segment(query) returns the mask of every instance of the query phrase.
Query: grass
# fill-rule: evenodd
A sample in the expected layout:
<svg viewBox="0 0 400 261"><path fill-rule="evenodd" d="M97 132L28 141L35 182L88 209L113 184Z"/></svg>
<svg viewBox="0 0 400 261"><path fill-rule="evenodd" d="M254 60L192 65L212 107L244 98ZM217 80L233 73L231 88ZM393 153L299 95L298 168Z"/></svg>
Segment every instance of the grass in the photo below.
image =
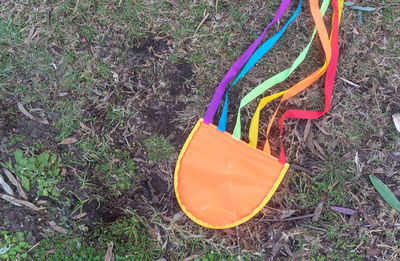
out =
<svg viewBox="0 0 400 261"><path fill-rule="evenodd" d="M160 162L165 159L169 159L174 152L175 150L174 148L167 139L162 136L154 136L144 140L144 146L145 146L148 153L148 158L153 161Z"/></svg>
<svg viewBox="0 0 400 261"><path fill-rule="evenodd" d="M80 106L69 99L59 101L59 106L56 112L59 116L59 119L52 123L59 131L59 133L56 139L58 142L73 135L78 127L79 127L79 123L81 119L80 114Z"/></svg>
<svg viewBox="0 0 400 261"><path fill-rule="evenodd" d="M89 164L91 165L95 165L95 170L100 173L99 178L101 182L105 182L106 186L117 195L119 195L125 191L131 189L135 189L131 186L136 177L136 171L138 167L134 159L131 158L129 150L122 150L110 147L105 140L99 140L88 137L80 142L79 147L83 154L78 158L73 155L70 157L75 158L75 162L82 166ZM81 186L83 187L87 186L90 182L86 177L87 173L82 173L84 177L80 176L78 178L81 182Z"/></svg>
<svg viewBox="0 0 400 261"><path fill-rule="evenodd" d="M9 47L10 43L21 44L22 42L22 35L19 31L18 27L14 25L12 20L4 19L6 18L0 17L0 27L3 29L0 33L0 49L4 50ZM13 77L15 72L15 68L12 63L15 58L12 54L6 54L0 53L0 79L4 79L6 77Z"/></svg>
<svg viewBox="0 0 400 261"><path fill-rule="evenodd" d="M37 225L46 236L28 255L35 260L103 260L108 245L112 240L117 260L156 260L160 258L182 260L193 255L198 260L262 260L266 258L317 260L361 260L377 258L387 260L398 253L397 214L386 206L369 184L368 175L381 168L382 179L394 189L399 185L395 155L399 150L400 138L391 121L391 115L399 111L396 64L399 56L397 19L400 15L395 0L367 2L369 6L379 7L377 12L364 14L364 25L358 24L355 12L344 9L340 38L341 51L332 110L310 128L325 154L322 158L313 153L303 139L303 121L288 120L285 125L286 145L290 162L305 167L307 172L291 169L263 213L238 228L225 231L211 231L199 227L180 214L173 193L173 169L178 152L193 125L203 114L216 85L233 62L258 35L273 16L280 2L244 1L239 5L222 1L215 7L215 1L84 1L68 0L50 5L42 1L32 1L23 5L14 1L5 1L0 8L0 134L8 139L0 139L1 157L21 179L32 201L47 199L46 209ZM273 49L232 91L231 97L238 100L262 80L286 68L309 38L313 25L308 11L305 9ZM1 259L15 260L18 254L24 255L33 244L25 244L29 232L17 231L8 223L1 228L0 249L6 244L14 245ZM314 44L307 59L286 82L276 87L272 92L291 86L320 66L321 54L320 45ZM264 222L275 208L279 213L294 209L294 216L312 213L321 201L325 206L318 221L304 220L281 222ZM293 99L288 106L320 108L324 105L319 90L323 83L316 83L313 87ZM27 118L18 111L16 102L20 102L35 116L48 119L51 125L26 124ZM329 210L332 205L356 209L359 213L353 218ZM59 235L44 225L49 219L70 230L68 235ZM248 122L257 104L253 103L243 109L244 122ZM122 212L112 222L100 221L115 208ZM58 145L61 140L74 136L79 142L69 145ZM287 20L290 14L285 14L281 22L270 29L269 37ZM33 26L37 35L25 44L25 40ZM339 79L344 78L361 86L356 88ZM88 217L76 220L70 218L86 212ZM379 254L370 254L371 247L379 249ZM268 117L273 113L271 109L264 113ZM60 174L63 167L66 171L65 177ZM24 133L20 128L32 128ZM358 154L358 166L354 160ZM207 19L198 27L208 13Z"/></svg>
<svg viewBox="0 0 400 261"><path fill-rule="evenodd" d="M12 146L18 143L19 143L23 142L26 138L25 136L21 135L11 135L8 137L9 143L9 145Z"/></svg>
<svg viewBox="0 0 400 261"><path fill-rule="evenodd" d="M132 216L121 220L109 226L97 230L92 233L95 240L89 242L87 237L72 235L57 235L49 239L41 241L39 246L34 249L31 256L36 260L103 260L109 243L113 242L115 246L114 248L115 260L153 260L160 256L161 252L155 241L147 231L148 227L147 223L138 215L132 213ZM52 250L51 255L45 254Z"/></svg>

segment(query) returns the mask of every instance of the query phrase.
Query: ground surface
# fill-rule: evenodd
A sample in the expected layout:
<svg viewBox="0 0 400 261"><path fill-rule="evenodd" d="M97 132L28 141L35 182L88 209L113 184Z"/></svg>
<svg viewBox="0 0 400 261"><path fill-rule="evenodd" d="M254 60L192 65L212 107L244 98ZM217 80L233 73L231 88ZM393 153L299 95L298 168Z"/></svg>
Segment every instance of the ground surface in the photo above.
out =
<svg viewBox="0 0 400 261"><path fill-rule="evenodd" d="M113 241L116 260L192 260L198 258L213 260L225 258L260 260L398 260L400 256L400 215L381 199L369 182L368 175L375 174L400 197L400 137L391 120L391 115L400 112L400 57L399 4L397 0L375 1L357 1L359 5L376 7L377 11L363 14L363 25L358 22L357 12L345 7L340 32L340 55L331 112L307 126L304 120L287 120L285 127L288 160L293 164L276 193L266 207L252 220L234 229L217 231L201 228L186 218L180 211L173 192L173 171L179 151L194 124L204 113L216 86L228 68L272 18L279 1L139 1L132 0L110 1L95 0L31 1L0 1L0 160L16 175L29 182L29 201L46 209L35 211L0 200L0 249L11 245L11 249L0 259L57 260L103 260L109 243ZM230 111L234 112L240 98L258 83L288 67L305 45L313 26L306 2L300 15L269 54L231 92ZM317 39L306 61L282 84L275 87L272 93L289 87L322 65L323 55ZM319 81L306 91L284 104L283 108L308 108L321 109L323 81ZM242 111L242 123L247 129L256 105L255 101ZM264 132L277 103L262 112L261 134ZM351 217L329 210L332 205L350 208L358 212ZM25 116L17 106L18 102L37 118L47 120L49 124L39 123ZM278 128L274 128L270 136L276 156ZM232 112L228 119L228 131L232 131L235 116ZM271 28L269 36L282 26L281 22ZM321 215L313 219L306 216L320 211ZM76 138L65 144L58 144L68 138ZM286 21L290 15L285 14L281 20Z"/></svg>

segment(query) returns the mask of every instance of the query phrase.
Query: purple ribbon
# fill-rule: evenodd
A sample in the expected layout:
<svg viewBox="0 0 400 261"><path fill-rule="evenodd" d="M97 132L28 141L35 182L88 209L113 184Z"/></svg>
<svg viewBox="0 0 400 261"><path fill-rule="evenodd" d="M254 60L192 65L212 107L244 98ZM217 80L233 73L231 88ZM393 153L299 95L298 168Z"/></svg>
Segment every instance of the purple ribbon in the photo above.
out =
<svg viewBox="0 0 400 261"><path fill-rule="evenodd" d="M262 40L270 26L272 26L275 22L279 20L290 4L291 0L282 0L278 10L274 18L269 25L265 28L263 32L251 45L242 55L231 67L227 73L219 84L215 92L211 102L208 108L204 117L204 122L207 124L211 123L219 105L225 91L228 83L236 76L238 72L248 60Z"/></svg>

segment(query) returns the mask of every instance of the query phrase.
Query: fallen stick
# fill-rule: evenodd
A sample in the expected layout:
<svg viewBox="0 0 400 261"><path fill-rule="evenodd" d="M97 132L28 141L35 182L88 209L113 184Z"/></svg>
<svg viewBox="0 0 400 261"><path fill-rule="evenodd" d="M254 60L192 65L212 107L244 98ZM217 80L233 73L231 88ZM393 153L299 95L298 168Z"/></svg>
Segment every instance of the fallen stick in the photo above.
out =
<svg viewBox="0 0 400 261"><path fill-rule="evenodd" d="M290 168L295 169L293 170L298 170L310 175L311 174L313 173L309 170L301 166L294 164L290 164Z"/></svg>
<svg viewBox="0 0 400 261"><path fill-rule="evenodd" d="M27 207L35 211L39 211L41 209L39 208L33 204L27 201L23 200L16 199L15 197L3 194L0 193L0 198L1 198L16 206L22 206L22 205Z"/></svg>
<svg viewBox="0 0 400 261"><path fill-rule="evenodd" d="M206 21L209 15L209 14L208 12L198 26L193 34L194 36L200 28L202 24Z"/></svg>
<svg viewBox="0 0 400 261"><path fill-rule="evenodd" d="M281 222L297 220L303 219L310 218L314 217L314 214L310 214L306 215L300 216L290 218L282 219L281 220L277 219L265 219L261 221L268 222Z"/></svg>
<svg viewBox="0 0 400 261"><path fill-rule="evenodd" d="M22 198L26 200L28 199L27 195L23 189L20 183L9 170L3 167L2 169L3 171L6 175L9 180L17 189L18 193Z"/></svg>
<svg viewBox="0 0 400 261"><path fill-rule="evenodd" d="M37 118L28 112L20 102L18 102L17 105L19 110L27 117L32 120L42 124L49 124L49 122L45 119L41 119Z"/></svg>
<svg viewBox="0 0 400 261"><path fill-rule="evenodd" d="M14 193L11 187L7 184L3 178L3 177L0 173L0 187L2 187L6 194L7 193L9 195L14 196Z"/></svg>

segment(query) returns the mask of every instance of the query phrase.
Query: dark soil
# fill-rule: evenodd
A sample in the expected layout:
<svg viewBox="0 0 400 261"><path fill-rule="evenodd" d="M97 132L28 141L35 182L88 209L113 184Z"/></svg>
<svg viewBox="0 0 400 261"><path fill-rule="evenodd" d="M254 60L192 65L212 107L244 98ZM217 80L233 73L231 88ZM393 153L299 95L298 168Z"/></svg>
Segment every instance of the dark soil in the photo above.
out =
<svg viewBox="0 0 400 261"><path fill-rule="evenodd" d="M170 137L172 144L178 152L185 141L186 134L181 129L176 127L177 111L184 111L187 105L178 99L178 95L190 95L192 87L187 83L193 75L191 65L182 60L177 63L172 63L167 60L169 54L172 50L167 40L154 40L153 36L149 35L132 48L124 50L127 58L125 62L115 66L118 74L123 76L116 85L112 79L107 79L106 86L113 89L114 94L109 98L108 102L118 105L122 105L133 101L132 107L139 112L137 117L125 120L135 125L136 132L127 137L128 141L135 141L139 143L148 137L148 133ZM124 192L121 196L115 197L96 175L95 166L90 164L83 168L78 165L73 165L76 170L85 171L96 187L92 189L80 190L78 181L73 173L69 168L65 177L59 187L63 187L67 191L72 191L82 198L91 198L95 195L102 198L100 204L95 200L91 200L83 205L83 211L88 215L79 221L85 224L91 229L95 229L100 222L111 223L124 216L124 210L129 208L135 210L140 215L149 219L153 213L150 206L161 212L167 210L170 216L179 211L179 207L174 196L172 184L168 184L169 177L165 177L165 173L159 169L158 164L150 162L146 159L144 149L140 146L130 153L132 157L139 158L137 175L139 179L132 184L135 189ZM52 150L60 154L69 151L79 152L74 145L58 145L56 138L58 134L57 129L51 125L40 124L27 118L17 110L16 100L0 100L1 104L0 133L0 151L5 152L17 147L19 143L10 145L8 136L12 134L26 136L22 143L29 147L39 143L43 144L44 150ZM42 231L46 214L40 215L29 210L14 207L0 201L0 213L8 223L6 228L12 231L19 231L24 230L32 232L31 243L38 242L44 235ZM86 110L81 113L85 116L94 119L92 127L96 133L108 132L113 140L115 148L126 150L126 144L123 138L126 134L126 129L119 129L111 130L115 124L106 117L107 107L95 103L86 105ZM71 207L64 210L67 217L78 202L76 198L63 194L59 200L63 202L68 196L72 202ZM149 62L162 65L160 70L154 71L144 65ZM63 207L59 202L50 201L51 207ZM167 94L161 101L158 96L159 92ZM50 211L47 216L58 215ZM46 116L55 121L57 117ZM5 159L13 160L8 154ZM68 225L75 226L73 221ZM67 157L63 162L68 163Z"/></svg>

